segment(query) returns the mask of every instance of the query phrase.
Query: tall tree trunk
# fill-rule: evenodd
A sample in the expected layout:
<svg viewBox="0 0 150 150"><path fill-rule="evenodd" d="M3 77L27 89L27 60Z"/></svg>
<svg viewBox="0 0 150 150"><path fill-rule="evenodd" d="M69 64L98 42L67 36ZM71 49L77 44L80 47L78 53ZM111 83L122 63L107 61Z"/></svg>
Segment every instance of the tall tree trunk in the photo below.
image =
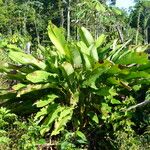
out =
<svg viewBox="0 0 150 150"><path fill-rule="evenodd" d="M59 5L60 19L61 19L60 24L61 27L64 28L64 21L65 23L64 14L64 2L61 0L59 0Z"/></svg>
<svg viewBox="0 0 150 150"><path fill-rule="evenodd" d="M136 37L136 41L135 42L137 46L138 44L138 39L140 27L140 20L141 14L141 10L139 10L138 19L137 20L137 24Z"/></svg>
<svg viewBox="0 0 150 150"><path fill-rule="evenodd" d="M70 13L71 9L70 11L71 7L70 9L71 5L71 0L68 0L67 14L67 40L69 40L70 36L70 32L71 20Z"/></svg>

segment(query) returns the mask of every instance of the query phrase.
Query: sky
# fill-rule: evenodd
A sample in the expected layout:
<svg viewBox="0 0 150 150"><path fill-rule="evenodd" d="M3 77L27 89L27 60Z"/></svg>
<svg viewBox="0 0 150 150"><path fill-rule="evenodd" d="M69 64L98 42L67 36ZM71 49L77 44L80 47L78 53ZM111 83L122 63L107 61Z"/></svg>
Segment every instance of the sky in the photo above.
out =
<svg viewBox="0 0 150 150"><path fill-rule="evenodd" d="M116 2L116 6L120 8L128 9L129 7L134 6L134 0L117 0Z"/></svg>

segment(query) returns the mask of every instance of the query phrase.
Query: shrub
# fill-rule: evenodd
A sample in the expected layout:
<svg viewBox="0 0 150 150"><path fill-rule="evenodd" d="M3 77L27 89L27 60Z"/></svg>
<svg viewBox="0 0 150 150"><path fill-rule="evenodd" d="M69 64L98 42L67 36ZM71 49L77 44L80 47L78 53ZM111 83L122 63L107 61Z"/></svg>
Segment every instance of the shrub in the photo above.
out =
<svg viewBox="0 0 150 150"><path fill-rule="evenodd" d="M8 106L9 103L11 110L20 113L30 113L37 112L34 118L34 121L41 126L40 132L43 137L47 132L53 137L60 134L64 129L71 130L75 132L84 133L87 138L94 143L99 137L92 138L93 133L97 133L94 135L100 135L104 141L109 143L108 145L112 146L111 141L105 138L107 134L114 138L114 133L121 129L125 132L132 133L135 125L132 119L134 115L136 107L129 107L139 102L138 93L143 87L148 87L150 83L149 64L148 55L142 51L136 50L136 47L131 49L128 48L129 41L123 44L117 45L117 41L106 44L106 35L102 35L94 41L94 39L88 30L83 27L79 29L80 35L80 41L67 42L62 34L61 30L51 23L48 25L48 33L53 46L46 48L39 45L42 54L40 58L36 58L30 54L26 54L22 51L17 49L10 49L8 54L9 58L15 63L2 66L1 70L6 73L7 77L13 79L17 80L17 84L13 85L11 90L1 92L1 97L8 100L6 104ZM103 149L106 149L105 143ZM102 129L103 133L100 132ZM101 145L98 141L97 143Z"/></svg>

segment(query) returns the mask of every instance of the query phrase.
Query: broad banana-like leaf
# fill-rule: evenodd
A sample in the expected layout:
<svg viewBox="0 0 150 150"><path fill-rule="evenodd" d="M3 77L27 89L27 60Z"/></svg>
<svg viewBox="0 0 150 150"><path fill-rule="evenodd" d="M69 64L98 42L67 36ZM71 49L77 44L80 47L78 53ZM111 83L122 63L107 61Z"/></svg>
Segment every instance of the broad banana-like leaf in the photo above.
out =
<svg viewBox="0 0 150 150"><path fill-rule="evenodd" d="M56 88L56 85L55 85L51 83L46 83L48 84L37 84L33 85L35 84L30 84L26 86L26 87L19 90L17 94L17 97L19 97L24 94L28 94L27 93L39 90L50 88Z"/></svg>
<svg viewBox="0 0 150 150"><path fill-rule="evenodd" d="M94 69L93 69L91 73L88 73L88 74L85 81L83 82L83 86L88 86L94 89L98 89L97 88L95 84L97 79L105 72L111 68L111 63L110 62L106 62L103 64L97 64L97 67Z"/></svg>
<svg viewBox="0 0 150 150"><path fill-rule="evenodd" d="M72 74L74 72L74 68L73 68L72 64L68 63L69 62L64 62L62 65L62 66L66 72L68 76L69 75Z"/></svg>
<svg viewBox="0 0 150 150"><path fill-rule="evenodd" d="M43 125L48 125L50 130L52 123L54 123L54 121L58 118L59 114L59 113L63 111L65 107L59 106L61 105L54 103L56 104L49 105L48 109L47 112L48 110L48 115L45 119L43 123Z"/></svg>
<svg viewBox="0 0 150 150"><path fill-rule="evenodd" d="M52 95L48 95L46 96L42 99L35 103L36 106L39 107L43 107L54 101L57 97L58 99L58 96L54 94L50 94Z"/></svg>
<svg viewBox="0 0 150 150"><path fill-rule="evenodd" d="M67 42L66 42L65 38L62 33L62 30L58 28L53 24L50 22L48 28L48 34L50 39L57 49L60 55L67 55L68 50L67 46Z"/></svg>
<svg viewBox="0 0 150 150"><path fill-rule="evenodd" d="M45 63L43 63L43 62L38 60L31 55L30 54L26 54L21 52L10 51L9 53L9 57L14 61L17 63L23 64L26 65L33 65L38 67L42 69L45 69L46 67Z"/></svg>
<svg viewBox="0 0 150 150"><path fill-rule="evenodd" d="M43 135L50 130L52 125L53 122L54 124L55 119L59 118L58 117L58 113L60 113L64 108L65 107L61 107L59 104L56 103L49 105L45 111L42 107L43 112L42 111L41 114L42 116L42 113L44 114L44 119L43 124L44 128L40 131L41 135L45 136ZM48 114L48 117L47 115L46 117L44 113Z"/></svg>
<svg viewBox="0 0 150 150"><path fill-rule="evenodd" d="M116 60L115 63L120 64L126 65L131 64L135 64L133 63L138 64L144 64L148 63L148 55L144 53L132 52L128 53L127 54L123 56L119 59Z"/></svg>
<svg viewBox="0 0 150 150"><path fill-rule="evenodd" d="M143 65L137 66L134 68L132 69L135 71L139 70L140 71L145 71L150 73L150 60L149 62Z"/></svg>
<svg viewBox="0 0 150 150"><path fill-rule="evenodd" d="M105 41L106 39L106 35L102 34L103 35L100 35L97 39L95 43L96 48L100 47Z"/></svg>
<svg viewBox="0 0 150 150"><path fill-rule="evenodd" d="M82 27L81 28L79 31L81 39L88 47L92 44L94 43L94 39L91 34L86 28Z"/></svg>
<svg viewBox="0 0 150 150"><path fill-rule="evenodd" d="M129 74L129 70L125 68L120 69L118 64L116 65L112 65L112 67L106 72L109 74L113 75L118 74L122 74L126 75Z"/></svg>
<svg viewBox="0 0 150 150"><path fill-rule="evenodd" d="M32 82L33 83L49 82L50 80L52 82L56 79L57 75L58 74L53 74L45 71L39 70L40 71L35 71L27 75L26 78L27 80Z"/></svg>
<svg viewBox="0 0 150 150"><path fill-rule="evenodd" d="M83 66L84 65L86 69L88 69L92 68L92 63L94 63L94 62L91 57L85 54L82 55L84 60L83 62Z"/></svg>
<svg viewBox="0 0 150 150"><path fill-rule="evenodd" d="M17 84L13 86L12 87L13 90L19 90L26 87L27 85L20 83Z"/></svg>
<svg viewBox="0 0 150 150"><path fill-rule="evenodd" d="M63 130L65 126L68 122L70 120L71 120L73 112L73 108L71 107L67 107L63 109L60 114L57 120L56 122L55 120L55 129L53 130L51 135L53 136L54 135L58 135L60 132L61 131Z"/></svg>
<svg viewBox="0 0 150 150"><path fill-rule="evenodd" d="M93 61L97 61L97 63L99 59L97 49L95 45L94 44L89 47L90 54L93 59Z"/></svg>
<svg viewBox="0 0 150 150"><path fill-rule="evenodd" d="M133 77L133 79L137 78L141 78L150 79L150 74L146 72L142 71L135 71L137 72L132 72L125 78L128 79L132 79Z"/></svg>
<svg viewBox="0 0 150 150"><path fill-rule="evenodd" d="M47 108L49 107L44 107L39 110L41 111L38 111L34 118L34 121L37 121L39 124L40 122L44 117L44 116L48 114ZM40 118L40 119L39 120L39 118Z"/></svg>
<svg viewBox="0 0 150 150"><path fill-rule="evenodd" d="M83 65L82 62L81 56L79 51L77 47L74 48L78 50L74 50L73 48L72 52L73 62L74 68L77 68L82 66Z"/></svg>
<svg viewBox="0 0 150 150"><path fill-rule="evenodd" d="M77 45L80 49L81 53L83 53L87 55L90 55L90 53L89 49L86 44L82 41L81 41L77 43Z"/></svg>

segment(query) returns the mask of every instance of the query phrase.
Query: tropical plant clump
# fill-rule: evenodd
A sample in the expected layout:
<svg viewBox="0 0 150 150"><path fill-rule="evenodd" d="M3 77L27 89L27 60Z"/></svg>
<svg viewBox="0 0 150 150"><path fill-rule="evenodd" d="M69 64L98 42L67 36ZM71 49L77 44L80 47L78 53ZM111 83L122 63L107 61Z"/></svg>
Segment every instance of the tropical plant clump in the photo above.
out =
<svg viewBox="0 0 150 150"><path fill-rule="evenodd" d="M53 45L49 47L38 46L38 50L41 54L35 57L31 54L27 54L19 48L15 49L9 48L8 56L12 62L10 63L5 63L0 69L8 78L16 81L10 89L1 91L1 99L6 99L2 106L7 106L11 111L24 116L34 113L34 123L39 126L40 135L44 137L50 136L50 139L55 140L55 137L59 137L64 133L65 135L60 138L61 143L57 147L61 149L86 148L91 148L96 149L99 147L106 149L113 147L114 149L126 147L125 143L121 143L121 134L130 139L128 142L128 148L140 149L141 143L133 137L139 132L147 133L145 129L139 130L135 114L141 113L141 106L148 105L149 101L147 92L150 84L150 78L149 69L150 63L148 59L148 55L143 51L144 47L142 49L136 46L130 47L130 40L122 44L118 44L117 40L107 43L107 36L101 34L98 38L94 39L90 32L86 28L82 27L79 29L80 37L79 41L66 42L63 31L50 22L48 28L48 34ZM27 140L32 141L26 134L24 138ZM120 138L120 140L116 145L115 138ZM148 128L148 123L144 123L145 127ZM142 90L142 95L138 94Z"/></svg>
<svg viewBox="0 0 150 150"><path fill-rule="evenodd" d="M135 1L135 6L126 11L115 6L117 0L53 0L49 1L39 0L34 1L30 0L26 1L22 0L0 0L0 101L0 149L29 150L43 149L74 150L86 150L90 149L95 150L103 149L126 150L150 150L150 113L149 109L150 103L150 37L150 18L149 14L150 8L150 4L147 0Z"/></svg>

